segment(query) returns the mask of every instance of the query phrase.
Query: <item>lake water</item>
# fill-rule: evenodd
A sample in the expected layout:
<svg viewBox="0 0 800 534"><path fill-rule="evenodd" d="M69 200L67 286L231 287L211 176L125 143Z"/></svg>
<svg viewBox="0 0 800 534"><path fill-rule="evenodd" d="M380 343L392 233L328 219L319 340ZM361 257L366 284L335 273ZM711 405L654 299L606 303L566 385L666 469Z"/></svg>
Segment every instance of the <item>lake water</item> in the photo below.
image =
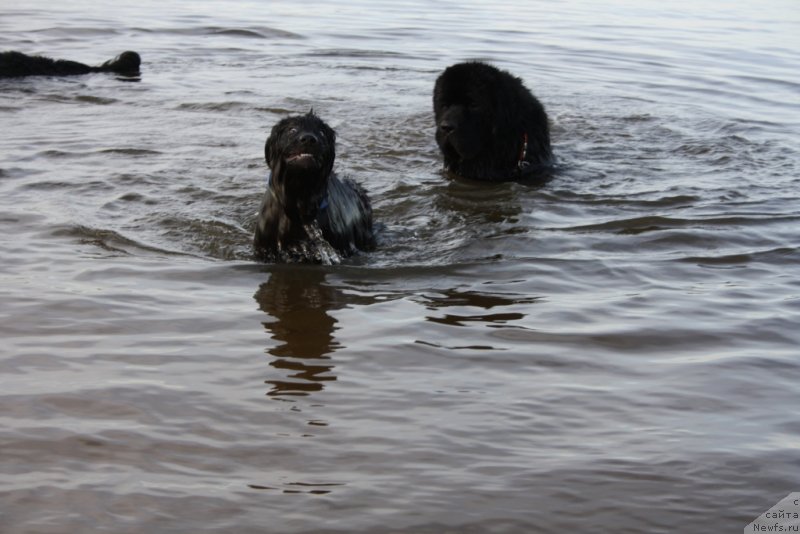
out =
<svg viewBox="0 0 800 534"><path fill-rule="evenodd" d="M4 534L85 532L392 533L736 532L800 485L800 11L795 0L755 2L477 2L275 2L143 1L123 4L30 1L2 4L0 47L98 64L129 48L143 55L142 76L132 83L107 74L0 81L0 529ZM365 184L382 227L378 249L335 266L264 265L252 261L251 237L265 180L263 141L276 120L314 108L339 134L337 169ZM464 59L484 59L523 78L549 111L559 169L546 185L477 183L445 178L435 142L430 93L440 70Z"/></svg>

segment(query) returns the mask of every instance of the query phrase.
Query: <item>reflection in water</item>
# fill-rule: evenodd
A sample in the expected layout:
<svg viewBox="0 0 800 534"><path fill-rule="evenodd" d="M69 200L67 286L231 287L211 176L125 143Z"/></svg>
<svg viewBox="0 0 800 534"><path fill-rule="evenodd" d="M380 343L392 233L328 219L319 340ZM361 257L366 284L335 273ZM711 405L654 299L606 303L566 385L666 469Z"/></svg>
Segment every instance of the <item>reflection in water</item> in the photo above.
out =
<svg viewBox="0 0 800 534"><path fill-rule="evenodd" d="M466 306L490 310L497 307L504 307L517 304L532 304L540 301L542 297L531 296L527 295L509 295L503 294L460 290L456 289L448 289L446 290L440 290L438 295L428 295L426 298L426 308L432 310L442 308L448 308Z"/></svg>
<svg viewBox="0 0 800 534"><path fill-rule="evenodd" d="M463 219L462 224L483 224L517 220L522 209L517 194L515 184L510 182L488 183L451 177L444 186L440 187L440 193L435 200L437 208L442 212L456 214Z"/></svg>
<svg viewBox="0 0 800 534"><path fill-rule="evenodd" d="M280 344L267 350L275 359L271 362L272 366L286 373L286 380L267 380L273 386L267 395L303 395L322 390L325 382L336 380L329 355L340 347L334 337L336 320L327 312L344 306L337 298L340 292L335 288L325 284L325 272L316 266L294 265L277 265L272 267L269 280L260 286L254 297L259 304L260 309L269 314L273 319L263 323L272 336Z"/></svg>
<svg viewBox="0 0 800 534"><path fill-rule="evenodd" d="M270 266L270 279L261 285L254 296L261 310L270 315L272 319L263 323L273 339L280 343L266 351L276 358L271 362L272 366L285 372L287 380L267 380L273 387L267 394L272 396L289 395L304 395L324 389L324 382L336 380L330 354L344 347L334 337L337 321L329 312L357 304L370 304L376 300L372 297L347 293L325 282L327 272L322 266L297 264L281 264Z"/></svg>
<svg viewBox="0 0 800 534"><path fill-rule="evenodd" d="M296 494L305 493L313 495L325 495L331 493L331 490L325 488L331 488L340 486L344 486L344 484L336 483L315 483L291 482L284 485L289 487L282 489L277 487L254 484L247 484L251 489L260 490L273 490L280 491L285 494Z"/></svg>
<svg viewBox="0 0 800 534"><path fill-rule="evenodd" d="M518 309L520 305L534 304L542 299L540 297L524 296L515 296L451 289L442 292L435 296L427 295L425 305L428 310L435 311L441 309L447 312L442 316L425 316L427 321L448 326L463 327L471 327L477 324L483 324L491 328L520 327L514 324L524 319L527 314L519 311L496 311L489 314L489 310L514 306ZM438 343L429 341L417 340L420 344L455 350L463 349L482 350L504 350L504 349L486 345L471 345L445 346Z"/></svg>
<svg viewBox="0 0 800 534"><path fill-rule="evenodd" d="M534 192L544 187L552 180L558 169L553 169L530 177L525 181L493 182L486 182L470 180L443 173L445 185L439 187L439 194L435 197L436 207L443 212L458 214L469 223L480 224L504 222L516 222L523 209L522 202Z"/></svg>

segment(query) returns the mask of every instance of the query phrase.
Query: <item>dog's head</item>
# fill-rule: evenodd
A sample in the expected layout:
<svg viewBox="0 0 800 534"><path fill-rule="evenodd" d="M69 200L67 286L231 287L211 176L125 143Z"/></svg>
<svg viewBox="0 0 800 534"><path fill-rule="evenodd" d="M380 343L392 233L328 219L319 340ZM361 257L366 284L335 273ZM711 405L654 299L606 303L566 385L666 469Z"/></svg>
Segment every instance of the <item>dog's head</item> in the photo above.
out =
<svg viewBox="0 0 800 534"><path fill-rule="evenodd" d="M332 171L335 158L335 144L336 136L334 130L311 111L305 115L293 116L283 119L274 126L265 144L265 159L271 171L271 187L286 201L296 201L309 200L324 193L328 178Z"/></svg>
<svg viewBox="0 0 800 534"><path fill-rule="evenodd" d="M436 140L445 155L465 160L475 157L490 146L493 133L497 128L499 120L495 103L497 88L493 81L494 68L480 63L461 63L449 67L438 77L434 89L434 111L436 122Z"/></svg>
<svg viewBox="0 0 800 534"><path fill-rule="evenodd" d="M473 174L477 177L490 173L489 169L513 168L518 161L524 129L522 123L519 92L520 82L507 73L487 64L476 62L466 62L453 65L444 70L436 80L433 95L433 105L436 124L436 140L444 157L445 166L458 174Z"/></svg>
<svg viewBox="0 0 800 534"><path fill-rule="evenodd" d="M141 59L138 53L131 51L126 51L112 59L107 61L100 66L98 70L113 72L129 76L133 76L138 75L140 71Z"/></svg>

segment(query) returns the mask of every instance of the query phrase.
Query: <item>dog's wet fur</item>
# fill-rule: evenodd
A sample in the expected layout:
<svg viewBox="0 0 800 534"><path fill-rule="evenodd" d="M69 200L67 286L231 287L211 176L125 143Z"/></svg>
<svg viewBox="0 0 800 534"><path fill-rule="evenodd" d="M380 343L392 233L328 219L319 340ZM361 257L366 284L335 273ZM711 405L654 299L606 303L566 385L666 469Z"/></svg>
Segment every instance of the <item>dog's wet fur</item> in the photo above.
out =
<svg viewBox="0 0 800 534"><path fill-rule="evenodd" d="M443 155L445 169L453 174L470 179L498 181L524 178L548 170L554 162L550 141L548 119L544 107L519 78L488 64L480 62L465 62L449 66L440 74L435 83L433 95L433 105L436 124L436 141Z"/></svg>
<svg viewBox="0 0 800 534"><path fill-rule="evenodd" d="M97 72L111 72L127 76L137 76L140 71L141 59L138 53L131 51L126 51L98 66L91 66L75 61L28 55L17 51L0 52L0 78L5 78L31 76L56 76L79 75Z"/></svg>
<svg viewBox="0 0 800 534"><path fill-rule="evenodd" d="M263 261L333 263L358 251L372 250L375 244L371 205L365 190L353 180L338 178L334 171L336 135L333 129L311 111L307 114L284 118L273 127L265 145L265 158L271 172L258 215L254 238L256 256Z"/></svg>

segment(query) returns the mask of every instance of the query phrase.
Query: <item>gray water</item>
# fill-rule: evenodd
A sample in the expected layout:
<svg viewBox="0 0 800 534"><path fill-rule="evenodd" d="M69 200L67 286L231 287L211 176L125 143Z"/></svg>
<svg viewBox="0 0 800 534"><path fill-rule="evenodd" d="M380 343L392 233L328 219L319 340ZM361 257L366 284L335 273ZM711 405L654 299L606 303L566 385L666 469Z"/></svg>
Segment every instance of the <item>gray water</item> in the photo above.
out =
<svg viewBox="0 0 800 534"><path fill-rule="evenodd" d="M736 532L800 485L800 11L795 0L756 2L403 2L142 2L119 4L29 1L1 3L0 47L98 64L130 48L144 58L138 82L107 74L0 81L0 529L1 533L143 532L322 533ZM339 133L337 171L364 183L382 228L378 249L335 266L266 265L253 262L250 242L266 174L262 147L269 129L280 118L312 108ZM445 178L433 136L431 86L444 66L466 59L484 59L523 78L549 111L559 168L547 184L485 184Z"/></svg>

